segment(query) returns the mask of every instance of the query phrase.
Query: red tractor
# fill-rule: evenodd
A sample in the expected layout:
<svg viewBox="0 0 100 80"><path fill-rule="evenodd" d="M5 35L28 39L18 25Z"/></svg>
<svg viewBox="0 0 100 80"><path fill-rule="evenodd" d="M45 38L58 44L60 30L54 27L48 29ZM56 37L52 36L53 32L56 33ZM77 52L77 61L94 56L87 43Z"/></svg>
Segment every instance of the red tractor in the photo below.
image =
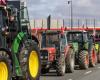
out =
<svg viewBox="0 0 100 80"><path fill-rule="evenodd" d="M73 72L74 70L74 52L73 47L69 44L67 42L66 32L59 31L55 30L57 31L51 30L46 30L48 31L43 31L41 34L41 52L40 50L41 54L41 57L42 67L41 71L43 74L49 72L50 69L52 68L56 70L58 76L62 76L66 73L64 72Z"/></svg>

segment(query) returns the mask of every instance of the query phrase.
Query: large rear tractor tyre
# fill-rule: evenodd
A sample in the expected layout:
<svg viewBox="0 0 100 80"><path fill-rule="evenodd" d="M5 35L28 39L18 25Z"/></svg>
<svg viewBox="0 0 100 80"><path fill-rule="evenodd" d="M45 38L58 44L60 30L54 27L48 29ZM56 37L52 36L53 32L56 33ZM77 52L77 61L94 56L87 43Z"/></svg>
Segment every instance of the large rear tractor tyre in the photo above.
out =
<svg viewBox="0 0 100 80"><path fill-rule="evenodd" d="M89 56L89 66L91 67L95 67L97 62L97 54L94 48L92 48L92 49Z"/></svg>
<svg viewBox="0 0 100 80"><path fill-rule="evenodd" d="M87 51L84 50L80 52L79 55L79 65L80 69L88 69L89 65L89 55Z"/></svg>
<svg viewBox="0 0 100 80"><path fill-rule="evenodd" d="M75 59L74 56L75 58L74 54L75 56L74 51L73 49L69 49L68 55L67 55L65 60L66 62L66 72L70 73L74 72L75 61L73 60Z"/></svg>
<svg viewBox="0 0 100 80"><path fill-rule="evenodd" d="M33 41L34 42L28 41L26 41L22 44L19 56L20 65L22 70L24 80L39 80L40 74L40 69L41 71L40 66L40 59L39 48L38 48L36 43Z"/></svg>
<svg viewBox="0 0 100 80"><path fill-rule="evenodd" d="M61 54L59 58L58 56L56 63L56 67L57 75L60 76L64 76L66 67L65 60L65 58L64 54Z"/></svg>
<svg viewBox="0 0 100 80"><path fill-rule="evenodd" d="M8 54L4 51L0 51L0 80L11 80L12 77L11 76L12 73L11 70L12 69L11 60Z"/></svg>

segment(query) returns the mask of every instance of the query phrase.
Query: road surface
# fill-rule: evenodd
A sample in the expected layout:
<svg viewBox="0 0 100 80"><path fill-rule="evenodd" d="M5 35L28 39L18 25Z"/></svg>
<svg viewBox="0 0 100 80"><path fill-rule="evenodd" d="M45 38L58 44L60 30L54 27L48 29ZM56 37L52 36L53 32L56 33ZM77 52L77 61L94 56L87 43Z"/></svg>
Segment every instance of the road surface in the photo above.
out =
<svg viewBox="0 0 100 80"><path fill-rule="evenodd" d="M50 73L46 74L41 76L40 80L100 80L100 64L96 65L94 68L90 68L86 70L81 70L77 68L74 72L75 73L66 73L65 76L61 77L56 76L56 72L54 71L50 71Z"/></svg>

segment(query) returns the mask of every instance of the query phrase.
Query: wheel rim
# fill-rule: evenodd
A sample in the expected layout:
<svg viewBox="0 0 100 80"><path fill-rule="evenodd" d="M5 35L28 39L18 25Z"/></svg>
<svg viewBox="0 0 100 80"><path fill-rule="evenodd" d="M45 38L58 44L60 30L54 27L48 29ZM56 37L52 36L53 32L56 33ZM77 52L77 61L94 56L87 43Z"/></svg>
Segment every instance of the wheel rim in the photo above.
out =
<svg viewBox="0 0 100 80"><path fill-rule="evenodd" d="M30 73L33 78L36 78L39 70L39 61L38 56L36 51L32 51L30 54L29 59L29 69Z"/></svg>
<svg viewBox="0 0 100 80"><path fill-rule="evenodd" d="M8 80L8 70L7 66L5 62L0 62L0 80Z"/></svg>

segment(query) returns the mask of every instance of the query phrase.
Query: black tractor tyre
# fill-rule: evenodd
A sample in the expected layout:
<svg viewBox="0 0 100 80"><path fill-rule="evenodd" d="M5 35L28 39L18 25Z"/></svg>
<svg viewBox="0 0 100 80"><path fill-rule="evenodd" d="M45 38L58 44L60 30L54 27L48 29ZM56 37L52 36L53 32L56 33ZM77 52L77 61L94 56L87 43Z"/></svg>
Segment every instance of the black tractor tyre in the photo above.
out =
<svg viewBox="0 0 100 80"><path fill-rule="evenodd" d="M99 46L99 50L97 54L97 62L100 63L100 48Z"/></svg>
<svg viewBox="0 0 100 80"><path fill-rule="evenodd" d="M91 67L95 67L97 62L97 54L95 48L93 47L90 52L89 57L89 66Z"/></svg>
<svg viewBox="0 0 100 80"><path fill-rule="evenodd" d="M0 78L3 80L11 80L12 78L12 65L10 57L7 53L8 52L2 51L0 51ZM7 77L7 75L8 75L8 76ZM3 77L4 77L4 78L3 79Z"/></svg>
<svg viewBox="0 0 100 80"><path fill-rule="evenodd" d="M82 69L88 69L89 65L89 56L88 51L83 50L83 52L82 50L79 54L79 68Z"/></svg>
<svg viewBox="0 0 100 80"><path fill-rule="evenodd" d="M97 51L97 62L100 63L100 43Z"/></svg>
<svg viewBox="0 0 100 80"><path fill-rule="evenodd" d="M74 51L73 49L69 49L68 53L65 60L66 64L66 71L67 73L71 73L74 72L75 60L74 61L75 57L74 54L75 56Z"/></svg>
<svg viewBox="0 0 100 80"><path fill-rule="evenodd" d="M23 79L28 80L39 80L41 71L40 72L41 68L40 55L39 47L38 49L38 47L36 43L37 42L32 41L28 40L30 41L26 41L22 43L19 55L19 59L21 68L23 75Z"/></svg>
<svg viewBox="0 0 100 80"><path fill-rule="evenodd" d="M57 58L56 63L56 71L58 76L64 76L66 67L65 60L65 55L64 54L60 54L60 57Z"/></svg>

